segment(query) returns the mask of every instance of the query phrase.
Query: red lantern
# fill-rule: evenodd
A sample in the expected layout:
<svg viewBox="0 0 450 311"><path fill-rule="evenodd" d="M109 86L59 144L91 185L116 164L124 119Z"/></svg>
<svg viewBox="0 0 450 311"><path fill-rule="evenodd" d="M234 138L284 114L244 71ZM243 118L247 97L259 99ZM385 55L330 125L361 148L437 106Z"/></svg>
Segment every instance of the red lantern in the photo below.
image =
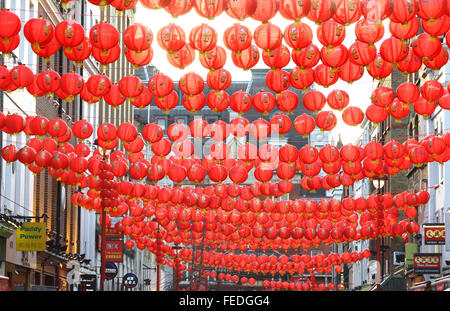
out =
<svg viewBox="0 0 450 311"><path fill-rule="evenodd" d="M61 88L63 92L67 93L69 95L69 99L66 98L66 101L70 101L74 100L75 96L81 93L81 91L84 85L84 81L81 75L80 75L76 73L66 73L61 77L60 82L60 88Z"/></svg>
<svg viewBox="0 0 450 311"><path fill-rule="evenodd" d="M3 8L0 12L0 37L5 38L10 38L15 36L20 32L21 26L21 21L19 17L8 9Z"/></svg>
<svg viewBox="0 0 450 311"><path fill-rule="evenodd" d="M55 28L55 37L59 44L65 47L72 48L77 46L81 44L85 38L85 30L80 24L75 21L71 20L66 20L57 24Z"/></svg>
<svg viewBox="0 0 450 311"><path fill-rule="evenodd" d="M410 48L408 55L405 59L397 64L397 69L404 74L413 73L417 72L420 68L421 68L422 64L421 58L420 58L414 54L413 50Z"/></svg>
<svg viewBox="0 0 450 311"><path fill-rule="evenodd" d="M92 49L92 45L90 39L88 38L84 38L84 40L80 44L75 47L71 48L64 48L64 55L70 60L75 62L77 66L81 66L84 60L86 60L91 54Z"/></svg>
<svg viewBox="0 0 450 311"><path fill-rule="evenodd" d="M348 93L342 90L338 90L336 89L331 92L327 95L326 101L330 107L330 108L341 111L346 107L348 106L349 102L349 97Z"/></svg>
<svg viewBox="0 0 450 311"><path fill-rule="evenodd" d="M406 42L396 38L391 37L384 40L381 45L380 50L380 54L382 58L386 61L394 64L403 60L408 56L409 51L409 47Z"/></svg>
<svg viewBox="0 0 450 311"><path fill-rule="evenodd" d="M11 69L9 73L10 79L11 82L17 86L17 88L22 89L30 85L34 82L34 75L32 71L27 66L23 65L17 65Z"/></svg>
<svg viewBox="0 0 450 311"><path fill-rule="evenodd" d="M86 83L87 90L93 95L98 97L102 97L104 96L110 91L111 87L111 82L109 78L105 75L103 74L99 74L97 75L93 75L89 77Z"/></svg>
<svg viewBox="0 0 450 311"><path fill-rule="evenodd" d="M215 90L217 91L212 91L208 93L207 99L207 104L209 108L213 111L218 112L225 111L228 107L230 103L230 96L224 91L223 90L219 91Z"/></svg>
<svg viewBox="0 0 450 311"><path fill-rule="evenodd" d="M178 104L178 100L179 98L177 92L173 91L166 96L156 97L155 100L155 104L158 108L162 110L167 114L169 113L171 109L175 108Z"/></svg>
<svg viewBox="0 0 450 311"><path fill-rule="evenodd" d="M173 91L174 85L173 80L169 77L161 73L157 73L151 77L148 83L148 87L152 94L159 97L168 95Z"/></svg>
<svg viewBox="0 0 450 311"><path fill-rule="evenodd" d="M420 95L420 91L419 89L414 83L410 82L404 82L397 87L396 92L397 96L399 100L405 103L410 104L414 102L418 99Z"/></svg>
<svg viewBox="0 0 450 311"><path fill-rule="evenodd" d="M321 52L321 59L324 65L328 66L334 69L343 65L346 61L348 57L348 51L347 49L343 44L331 47L322 47Z"/></svg>
<svg viewBox="0 0 450 311"><path fill-rule="evenodd" d="M232 51L241 51L246 49L251 46L252 38L252 34L250 30L245 26L237 23L232 26L228 27L225 31L223 35L223 40L226 47Z"/></svg>
<svg viewBox="0 0 450 311"><path fill-rule="evenodd" d="M60 80L60 75L56 72L52 70L47 70L42 72L37 75L36 82L39 88L40 89L48 95L55 92L59 88Z"/></svg>
<svg viewBox="0 0 450 311"><path fill-rule="evenodd" d="M335 127L337 123L337 119L333 112L329 111L322 111L317 114L316 119L316 124L318 128L322 131L330 131Z"/></svg>
<svg viewBox="0 0 450 311"><path fill-rule="evenodd" d="M161 48L165 50L170 52L170 51L174 52L179 50L185 45L186 37L184 30L180 27L172 23L164 27L159 30L156 37L157 41Z"/></svg>
<svg viewBox="0 0 450 311"><path fill-rule="evenodd" d="M317 2L313 2L311 3L311 7L306 17L310 20L314 22L319 24L331 19L334 14L336 10L336 7L335 0L322 0L324 1Z"/></svg>
<svg viewBox="0 0 450 311"><path fill-rule="evenodd" d="M361 19L356 23L355 32L358 40L362 42L372 44L382 39L384 35L384 27L382 23L378 23L365 19Z"/></svg>
<svg viewBox="0 0 450 311"><path fill-rule="evenodd" d="M232 60L235 66L236 66L244 70L247 70L255 66L258 62L260 57L260 53L258 49L253 43L250 47L244 50L240 51L233 51L232 54Z"/></svg>
<svg viewBox="0 0 450 311"><path fill-rule="evenodd" d="M298 20L306 16L308 13L311 7L311 1L309 0L296 1L294 0L281 0L279 4L279 11L282 16L287 19L294 20Z"/></svg>
<svg viewBox="0 0 450 311"><path fill-rule="evenodd" d="M112 84L110 88L109 93L108 91L104 97L105 102L109 105L116 107L121 105L125 102L127 98L120 92L120 89L118 84Z"/></svg>
<svg viewBox="0 0 450 311"><path fill-rule="evenodd" d="M167 6L170 2L172 0L140 0L141 5L146 8L149 9L160 9L163 7Z"/></svg>
<svg viewBox="0 0 450 311"><path fill-rule="evenodd" d="M317 31L317 38L322 45L329 47L340 45L344 41L346 33L345 31L345 27L333 20L328 20L318 26Z"/></svg>
<svg viewBox="0 0 450 311"><path fill-rule="evenodd" d="M427 20L432 19L437 19L446 13L446 1L444 0L436 0L432 1L418 0L417 3L418 7L417 14L420 18Z"/></svg>
<svg viewBox="0 0 450 311"><path fill-rule="evenodd" d="M392 12L393 6L392 0L363 0L361 5L363 15L367 20L379 23L390 16Z"/></svg>
<svg viewBox="0 0 450 311"><path fill-rule="evenodd" d="M276 15L277 11L278 11L279 1L277 0L256 0L256 7L255 11L250 14L251 18L255 20L263 22L267 22Z"/></svg>
<svg viewBox="0 0 450 311"><path fill-rule="evenodd" d="M361 1L350 2L346 0L335 0L336 5L336 9L333 18L335 21L346 26L356 22L360 19L361 15Z"/></svg>
<svg viewBox="0 0 450 311"><path fill-rule="evenodd" d="M263 52L263 60L265 64L273 69L276 68L282 68L288 65L291 59L289 50L286 46L282 45L279 46L279 47L274 50L268 50Z"/></svg>
<svg viewBox="0 0 450 311"><path fill-rule="evenodd" d="M221 68L225 65L226 59L226 53L225 49L219 46L217 46L210 50L204 53L199 53L199 58L201 65L207 69L213 70L215 69L216 70Z"/></svg>
<svg viewBox="0 0 450 311"><path fill-rule="evenodd" d="M367 107L366 112L366 116L368 120L376 124L380 123L386 119L388 115L388 110L384 109L386 108L380 107L372 104Z"/></svg>
<svg viewBox="0 0 450 311"><path fill-rule="evenodd" d="M187 14L192 8L194 4L192 0L171 0L169 4L163 7L163 9L169 13L174 18L178 17L179 16Z"/></svg>
<svg viewBox="0 0 450 311"><path fill-rule="evenodd" d="M102 51L109 50L115 47L119 42L120 35L117 29L112 25L108 23L104 22L100 22L92 27L89 34L89 37L93 46Z"/></svg>
<svg viewBox="0 0 450 311"><path fill-rule="evenodd" d="M296 22L287 26L284 31L283 36L286 44L294 49L300 49L308 47L312 43L313 35L312 29L309 25L300 22Z"/></svg>
<svg viewBox="0 0 450 311"><path fill-rule="evenodd" d="M207 75L207 83L209 87L215 90L224 90L228 88L231 85L232 79L231 75L229 71L223 68L219 68L221 69L214 70L210 70Z"/></svg>
<svg viewBox="0 0 450 311"><path fill-rule="evenodd" d="M387 87L377 87L372 93L370 98L372 103L377 106L387 108L391 105L395 97L395 93L394 92L391 88Z"/></svg>
<svg viewBox="0 0 450 311"><path fill-rule="evenodd" d="M426 33L422 33L416 37L413 41L411 45L415 55L416 55L423 61L427 61L433 58L439 54L442 47L440 40L436 37L430 35Z"/></svg>
<svg viewBox="0 0 450 311"><path fill-rule="evenodd" d="M415 102L414 103L414 109L416 113L421 115L425 118L428 118L435 111L436 105L434 101L428 101L424 98L423 97L419 97L419 99Z"/></svg>
<svg viewBox="0 0 450 311"><path fill-rule="evenodd" d="M315 122L314 118L306 114L303 114L299 116L294 120L294 128L296 132L304 136L304 137L309 134L314 130L315 126Z"/></svg>
<svg viewBox="0 0 450 311"><path fill-rule="evenodd" d="M303 104L305 108L311 111L315 114L322 109L325 105L326 99L324 95L320 92L315 90L311 90L306 93L303 97Z"/></svg>
<svg viewBox="0 0 450 311"><path fill-rule="evenodd" d="M354 64L349 58L340 68L339 66L339 78L344 81L345 81L350 84L358 80L363 76L364 72L364 67L359 65Z"/></svg>
<svg viewBox="0 0 450 311"><path fill-rule="evenodd" d="M292 124L291 119L287 116L284 114L277 114L272 117L270 121L272 130L277 133L283 135L290 131Z"/></svg>
<svg viewBox="0 0 450 311"><path fill-rule="evenodd" d="M279 27L269 22L262 24L255 29L254 34L254 40L256 45L260 48L264 50L271 50L275 49L281 45L282 41L282 33Z"/></svg>
<svg viewBox="0 0 450 311"><path fill-rule="evenodd" d="M286 90L276 95L277 104L276 102L276 104L277 108L290 114L297 108L299 101L298 95L292 91Z"/></svg>
<svg viewBox="0 0 450 311"><path fill-rule="evenodd" d="M320 64L314 68L314 78L315 82L322 86L326 88L335 83L336 83L339 77L336 71L332 68L323 64Z"/></svg>
<svg viewBox="0 0 450 311"><path fill-rule="evenodd" d="M92 49L92 56L102 65L100 65L102 69L106 69L108 64L114 63L119 57L120 56L120 52L121 50L119 45L117 45L112 48L108 50L102 50L94 46Z"/></svg>
<svg viewBox="0 0 450 311"><path fill-rule="evenodd" d="M191 64L192 64L195 59L195 51L187 42L186 44L178 50L172 52L168 52L167 54L167 58L169 62L171 65L180 69L183 69Z"/></svg>
<svg viewBox="0 0 450 311"><path fill-rule="evenodd" d="M303 69L297 66L291 70L289 77L290 79L290 84L295 88L300 89L305 92L309 86L311 86L314 81L314 73L313 69L307 68L308 69Z"/></svg>
<svg viewBox="0 0 450 311"><path fill-rule="evenodd" d="M206 24L201 24L200 26L194 27L191 31L189 35L189 43L192 48L201 52L209 51L215 47L217 43L217 32L213 28Z"/></svg>
<svg viewBox="0 0 450 311"><path fill-rule="evenodd" d="M250 94L244 91L240 90L241 91L235 92L233 93L230 98L230 103L229 105L232 110L240 114L241 114L250 110L252 106L253 102L253 100Z"/></svg>
<svg viewBox="0 0 450 311"><path fill-rule="evenodd" d="M194 8L197 13L204 18L213 19L218 16L224 11L225 7L225 5L224 0L209 1L205 0L194 0Z"/></svg>
<svg viewBox="0 0 450 311"><path fill-rule="evenodd" d="M205 96L202 92L196 95L188 95L184 94L182 97L182 103L186 110L190 111L192 113L196 113L196 112L201 110L205 105L206 101L206 97Z"/></svg>
<svg viewBox="0 0 450 311"><path fill-rule="evenodd" d="M393 65L391 63L387 62L378 54L374 60L367 66L367 70L370 75L375 79L379 80L385 78L390 75L393 69Z"/></svg>
<svg viewBox="0 0 450 311"><path fill-rule="evenodd" d="M154 50L150 47L149 49L141 51L137 51L126 48L125 51L125 55L128 62L132 64L134 68L139 69L139 67L144 66L149 64L153 58Z"/></svg>
<svg viewBox="0 0 450 311"><path fill-rule="evenodd" d="M417 35L419 28L419 21L417 17L414 17L414 18L404 23L396 23L392 21L390 21L389 26L389 30L393 37L394 37L401 40L407 40L412 38Z"/></svg>
<svg viewBox="0 0 450 311"><path fill-rule="evenodd" d="M392 117L396 119L397 122L401 122L401 118L402 119L409 115L410 111L410 105L403 102L398 99L395 99L391 106L389 108L389 112Z"/></svg>
<svg viewBox="0 0 450 311"><path fill-rule="evenodd" d="M144 85L140 78L136 76L125 76L120 79L119 86L120 93L125 97L131 99L138 96L143 92L144 86Z"/></svg>
<svg viewBox="0 0 450 311"><path fill-rule="evenodd" d="M394 0L393 5L392 12L389 18L394 22L399 23L405 23L415 17L418 8L417 7L417 2L415 1L403 0Z"/></svg>
<svg viewBox="0 0 450 311"><path fill-rule="evenodd" d="M272 93L261 90L261 91L255 94L253 98L253 105L256 111L257 111L266 115L275 107L276 103L276 99L274 95Z"/></svg>
<svg viewBox="0 0 450 311"><path fill-rule="evenodd" d="M255 0L226 0L226 5L225 12L232 18L237 19L241 21L248 17L254 13L257 7L257 1Z"/></svg>
<svg viewBox="0 0 450 311"><path fill-rule="evenodd" d="M282 92L283 91L288 89L290 85L289 78L289 73L281 69L277 68L275 69L269 70L265 78L266 85L274 92L278 94Z"/></svg>
<svg viewBox="0 0 450 311"><path fill-rule="evenodd" d="M362 110L358 107L354 106L349 106L343 111L342 118L344 122L348 125L353 126L359 125L364 119L364 114Z"/></svg>
<svg viewBox="0 0 450 311"><path fill-rule="evenodd" d="M422 97L429 101L435 101L439 99L444 93L444 89L441 83L435 80L429 80L425 82L424 83L421 88L421 93Z"/></svg>
<svg viewBox="0 0 450 311"><path fill-rule="evenodd" d="M32 18L27 21L24 26L23 30L25 38L31 43L31 45L35 47L35 49L39 50L41 46L44 46L51 41L54 35L54 28L52 24L48 20L41 18Z"/></svg>

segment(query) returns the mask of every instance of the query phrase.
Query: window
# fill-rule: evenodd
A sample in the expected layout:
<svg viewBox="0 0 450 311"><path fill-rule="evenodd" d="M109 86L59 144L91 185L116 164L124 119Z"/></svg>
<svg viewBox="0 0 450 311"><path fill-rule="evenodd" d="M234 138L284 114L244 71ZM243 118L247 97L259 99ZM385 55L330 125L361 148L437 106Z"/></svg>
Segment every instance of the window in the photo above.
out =
<svg viewBox="0 0 450 311"><path fill-rule="evenodd" d="M167 125L168 121L168 120L166 116L156 116L155 119L157 124L165 131L167 129L168 123Z"/></svg>

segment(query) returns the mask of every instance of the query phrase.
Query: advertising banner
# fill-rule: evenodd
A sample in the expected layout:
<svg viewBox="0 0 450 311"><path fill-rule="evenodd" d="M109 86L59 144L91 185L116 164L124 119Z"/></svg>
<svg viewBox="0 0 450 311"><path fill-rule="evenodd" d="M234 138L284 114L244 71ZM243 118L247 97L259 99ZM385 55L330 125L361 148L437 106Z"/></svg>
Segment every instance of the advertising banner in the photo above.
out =
<svg viewBox="0 0 450 311"><path fill-rule="evenodd" d="M45 251L46 247L46 223L28 222L24 222L21 227L17 227L16 238L16 251Z"/></svg>
<svg viewBox="0 0 450 311"><path fill-rule="evenodd" d="M445 223L429 223L427 224L423 224L424 236L424 241L425 245L444 245L445 243Z"/></svg>
<svg viewBox="0 0 450 311"><path fill-rule="evenodd" d="M442 254L440 253L418 253L414 254L414 273L417 274L438 274L440 273L441 263L441 258Z"/></svg>

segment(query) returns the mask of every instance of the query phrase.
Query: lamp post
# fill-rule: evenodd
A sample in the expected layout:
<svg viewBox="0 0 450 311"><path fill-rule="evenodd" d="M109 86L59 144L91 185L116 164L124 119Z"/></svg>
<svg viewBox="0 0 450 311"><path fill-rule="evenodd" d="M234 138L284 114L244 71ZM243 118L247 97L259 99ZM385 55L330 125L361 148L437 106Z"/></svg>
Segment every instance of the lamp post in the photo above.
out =
<svg viewBox="0 0 450 311"><path fill-rule="evenodd" d="M381 284L380 286L381 280L381 264L382 266L380 253L381 245L381 240L378 234L377 235L376 244L376 248L377 256L376 254L377 266L377 291L381 291ZM384 186L384 180L380 179L374 179L373 182L373 186L378 189L377 190L377 194L381 196L381 190ZM376 204L380 204L379 202Z"/></svg>

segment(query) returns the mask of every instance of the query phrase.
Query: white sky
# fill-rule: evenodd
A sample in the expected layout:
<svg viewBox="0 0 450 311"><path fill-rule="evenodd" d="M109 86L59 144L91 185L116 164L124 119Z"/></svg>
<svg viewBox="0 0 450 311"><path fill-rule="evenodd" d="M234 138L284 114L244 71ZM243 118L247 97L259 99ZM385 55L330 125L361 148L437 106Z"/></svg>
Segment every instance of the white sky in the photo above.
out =
<svg viewBox="0 0 450 311"><path fill-rule="evenodd" d="M150 28L155 36L152 45L154 52L154 56L152 62L161 72L169 76L174 80L178 80L182 74L193 70L206 79L208 70L201 65L198 59L198 52L196 52L196 59L191 65L181 70L169 64L166 57L166 53L158 44L155 37L159 29L170 23L174 23L183 28L186 34L186 40L188 41L189 33L191 29L205 22L218 32L218 45L225 48L227 52L227 60L224 68L230 72L234 81L248 81L251 76L250 71L245 71L235 66L231 59L231 51L226 49L222 39L225 29L235 23L243 24L253 32L261 23L250 18L240 21L231 18L224 12L218 17L212 20L209 20L198 15L193 8L188 14L174 18L163 9L155 10L151 10L144 8L138 3L135 22L144 24ZM374 84L372 78L366 71L362 78L351 85L341 80L328 88L324 88L317 85L314 87L326 96L334 89L338 89L346 91L350 97L350 105L358 106L364 111L370 103L370 97ZM338 119L338 123L335 129L330 133L336 141L340 132L344 144L355 142L361 133L360 127L352 127L347 125L342 121L341 112L333 110ZM294 21L284 19L279 13L270 21L279 27L283 33L283 30ZM347 48L355 41L354 24L346 27L346 37L343 43ZM306 19L302 20L312 28L314 37L313 42L320 50L322 46L316 37L316 32L317 26L312 22ZM267 68L263 61L261 55L259 63L253 68ZM288 71L297 65L291 60L290 64L284 69ZM385 24L385 37L390 36L387 21ZM382 40L375 44L378 50ZM327 105L324 109L332 110ZM283 40L283 44L291 50Z"/></svg>

